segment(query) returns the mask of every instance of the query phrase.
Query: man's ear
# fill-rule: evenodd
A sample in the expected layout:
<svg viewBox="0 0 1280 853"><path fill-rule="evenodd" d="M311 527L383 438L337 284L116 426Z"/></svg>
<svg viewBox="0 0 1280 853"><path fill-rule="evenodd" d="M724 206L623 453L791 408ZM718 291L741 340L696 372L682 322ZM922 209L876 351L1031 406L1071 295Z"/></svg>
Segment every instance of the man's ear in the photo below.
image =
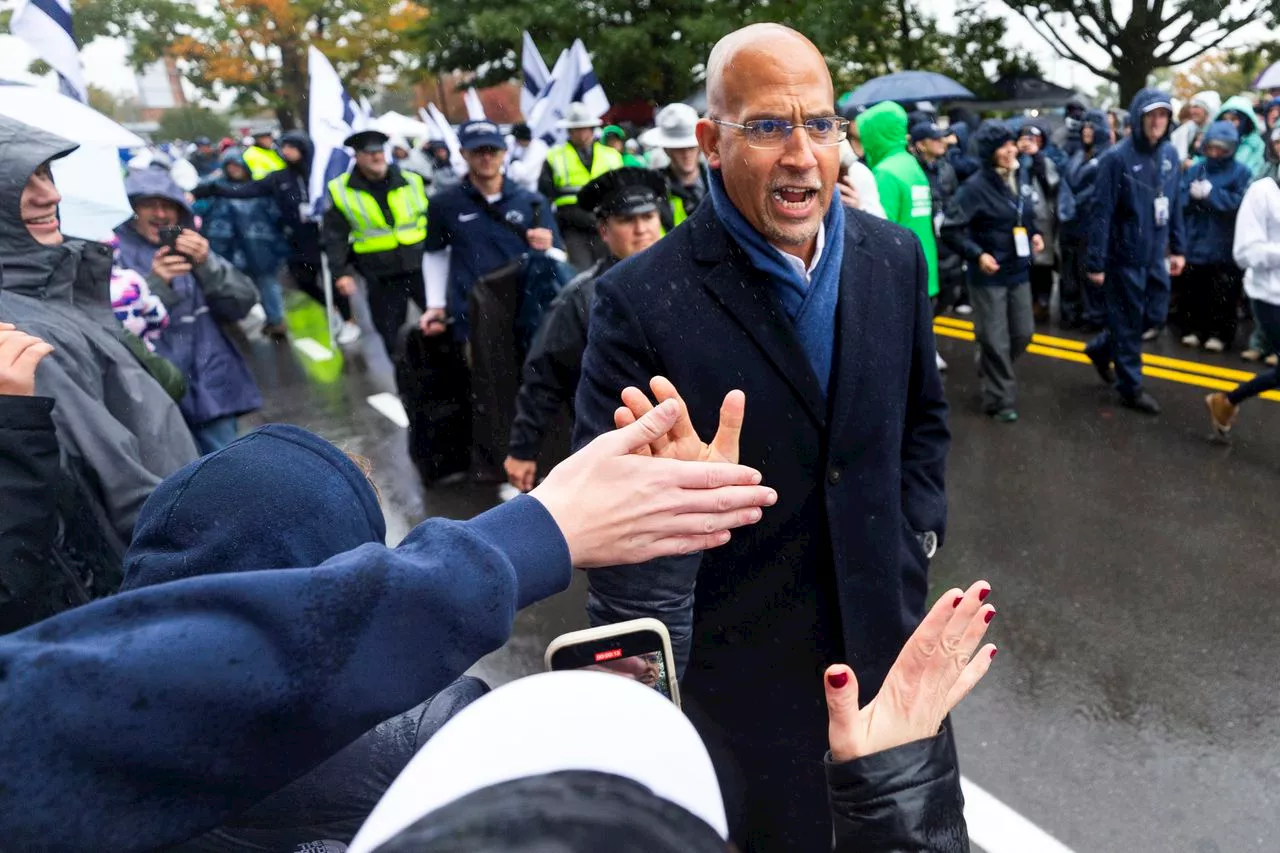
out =
<svg viewBox="0 0 1280 853"><path fill-rule="evenodd" d="M720 127L708 118L701 118L695 126L695 133L700 149L710 168L719 169L721 165L719 149L720 140L719 136Z"/></svg>
<svg viewBox="0 0 1280 853"><path fill-rule="evenodd" d="M608 229L607 219L603 218L597 217L596 225L598 234L603 241L606 237Z"/></svg>

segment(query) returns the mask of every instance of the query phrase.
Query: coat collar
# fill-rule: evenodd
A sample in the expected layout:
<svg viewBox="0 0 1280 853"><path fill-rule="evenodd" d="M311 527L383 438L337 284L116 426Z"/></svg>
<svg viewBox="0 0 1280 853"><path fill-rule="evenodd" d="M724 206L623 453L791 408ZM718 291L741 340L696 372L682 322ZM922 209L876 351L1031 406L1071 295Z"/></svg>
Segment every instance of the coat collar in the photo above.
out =
<svg viewBox="0 0 1280 853"><path fill-rule="evenodd" d="M716 216L712 204L700 204L686 223L695 261L710 268L703 278L703 283L710 293L739 324L780 374L784 377L819 429L825 426L827 407L820 387L791 321L786 316L770 285L750 263L746 255L732 240ZM856 215L845 215L845 245L837 310L837 360L829 394L844 398L848 380L841 381L839 365L840 339L852 333L851 341L860 340L862 324L859 294L853 284L865 278L864 271L874 268L862 247L865 233ZM840 406L836 406L837 417L842 414Z"/></svg>

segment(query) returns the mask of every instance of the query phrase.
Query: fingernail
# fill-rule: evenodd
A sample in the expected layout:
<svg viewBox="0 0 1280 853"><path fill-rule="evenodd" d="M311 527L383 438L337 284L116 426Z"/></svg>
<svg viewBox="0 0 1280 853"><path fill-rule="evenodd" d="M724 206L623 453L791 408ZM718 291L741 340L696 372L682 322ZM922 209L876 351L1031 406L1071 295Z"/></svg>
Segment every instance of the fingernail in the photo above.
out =
<svg viewBox="0 0 1280 853"><path fill-rule="evenodd" d="M993 609L986 613L984 618L984 622L989 624L992 621L996 614L996 611Z"/></svg>
<svg viewBox="0 0 1280 853"><path fill-rule="evenodd" d="M722 544L726 543L730 540L731 536L730 531L722 531L718 536L719 542Z"/></svg>
<svg viewBox="0 0 1280 853"><path fill-rule="evenodd" d="M768 490L765 503L770 506L774 505L777 501L778 497L776 491L772 490Z"/></svg>
<svg viewBox="0 0 1280 853"><path fill-rule="evenodd" d="M752 484L760 484L762 481L762 474L757 471L753 473L752 480Z"/></svg>
<svg viewBox="0 0 1280 853"><path fill-rule="evenodd" d="M985 588L979 591L979 598L980 602L985 601L991 592L990 588Z"/></svg>
<svg viewBox="0 0 1280 853"><path fill-rule="evenodd" d="M993 648L990 653L990 659L994 660L997 654L998 650L998 649Z"/></svg>
<svg viewBox="0 0 1280 853"><path fill-rule="evenodd" d="M958 607L958 606L963 600L963 595L956 597L953 602L953 609Z"/></svg>
<svg viewBox="0 0 1280 853"><path fill-rule="evenodd" d="M830 673L827 677L829 685L834 689L842 689L848 682L848 672Z"/></svg>
<svg viewBox="0 0 1280 853"><path fill-rule="evenodd" d="M759 521L762 517L762 511L758 508L752 508L749 512L750 521L754 522Z"/></svg>

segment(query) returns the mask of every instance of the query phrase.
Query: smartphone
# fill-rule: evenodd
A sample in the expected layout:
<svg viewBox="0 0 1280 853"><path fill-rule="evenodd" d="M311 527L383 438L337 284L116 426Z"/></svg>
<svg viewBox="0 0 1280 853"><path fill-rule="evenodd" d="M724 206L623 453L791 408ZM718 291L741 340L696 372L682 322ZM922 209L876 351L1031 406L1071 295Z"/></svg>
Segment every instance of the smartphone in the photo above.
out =
<svg viewBox="0 0 1280 853"><path fill-rule="evenodd" d="M545 664L548 671L588 669L626 677L651 687L680 708L679 690L669 634L664 624L654 618L642 618L621 623L564 634L552 641L545 654Z"/></svg>
<svg viewBox="0 0 1280 853"><path fill-rule="evenodd" d="M159 236L162 245L167 247L171 250L175 249L177 240L184 229L180 226L168 226L159 229Z"/></svg>

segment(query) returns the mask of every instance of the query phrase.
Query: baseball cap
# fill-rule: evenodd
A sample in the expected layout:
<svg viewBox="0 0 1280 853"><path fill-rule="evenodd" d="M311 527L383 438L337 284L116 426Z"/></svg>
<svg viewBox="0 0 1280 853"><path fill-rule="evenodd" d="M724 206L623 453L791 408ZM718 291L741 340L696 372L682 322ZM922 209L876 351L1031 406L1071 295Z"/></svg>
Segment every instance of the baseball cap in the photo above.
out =
<svg viewBox="0 0 1280 853"><path fill-rule="evenodd" d="M351 843L348 853L372 853L408 831L421 832L434 815L445 821L461 807L484 809L490 823L503 822L504 832L519 833L522 828L554 833L558 820L573 821L607 808L612 794L625 791L638 807L618 810L616 832L636 830L631 813L660 814L664 810L694 817L685 830L705 844L682 849L704 849L708 837L722 846L729 833L719 785L708 752L691 722L667 698L637 682L598 672L577 670L543 673L511 682L469 705L430 738L386 792ZM538 791L556 791L543 808Z"/></svg>
<svg viewBox="0 0 1280 853"><path fill-rule="evenodd" d="M914 143L925 139L938 140L946 138L949 132L932 122L918 122L910 128L910 141Z"/></svg>
<svg viewBox="0 0 1280 853"><path fill-rule="evenodd" d="M458 132L459 145L463 151L472 151L479 148L494 148L502 150L506 150L506 143L496 124L487 120L473 120L460 125Z"/></svg>
<svg viewBox="0 0 1280 853"><path fill-rule="evenodd" d="M532 132L530 127L524 123L518 123L512 126L511 132L514 139L521 141L532 141Z"/></svg>
<svg viewBox="0 0 1280 853"><path fill-rule="evenodd" d="M1144 115L1157 109L1164 109L1169 110L1172 114L1172 104L1167 98L1163 98L1146 105L1142 111Z"/></svg>

